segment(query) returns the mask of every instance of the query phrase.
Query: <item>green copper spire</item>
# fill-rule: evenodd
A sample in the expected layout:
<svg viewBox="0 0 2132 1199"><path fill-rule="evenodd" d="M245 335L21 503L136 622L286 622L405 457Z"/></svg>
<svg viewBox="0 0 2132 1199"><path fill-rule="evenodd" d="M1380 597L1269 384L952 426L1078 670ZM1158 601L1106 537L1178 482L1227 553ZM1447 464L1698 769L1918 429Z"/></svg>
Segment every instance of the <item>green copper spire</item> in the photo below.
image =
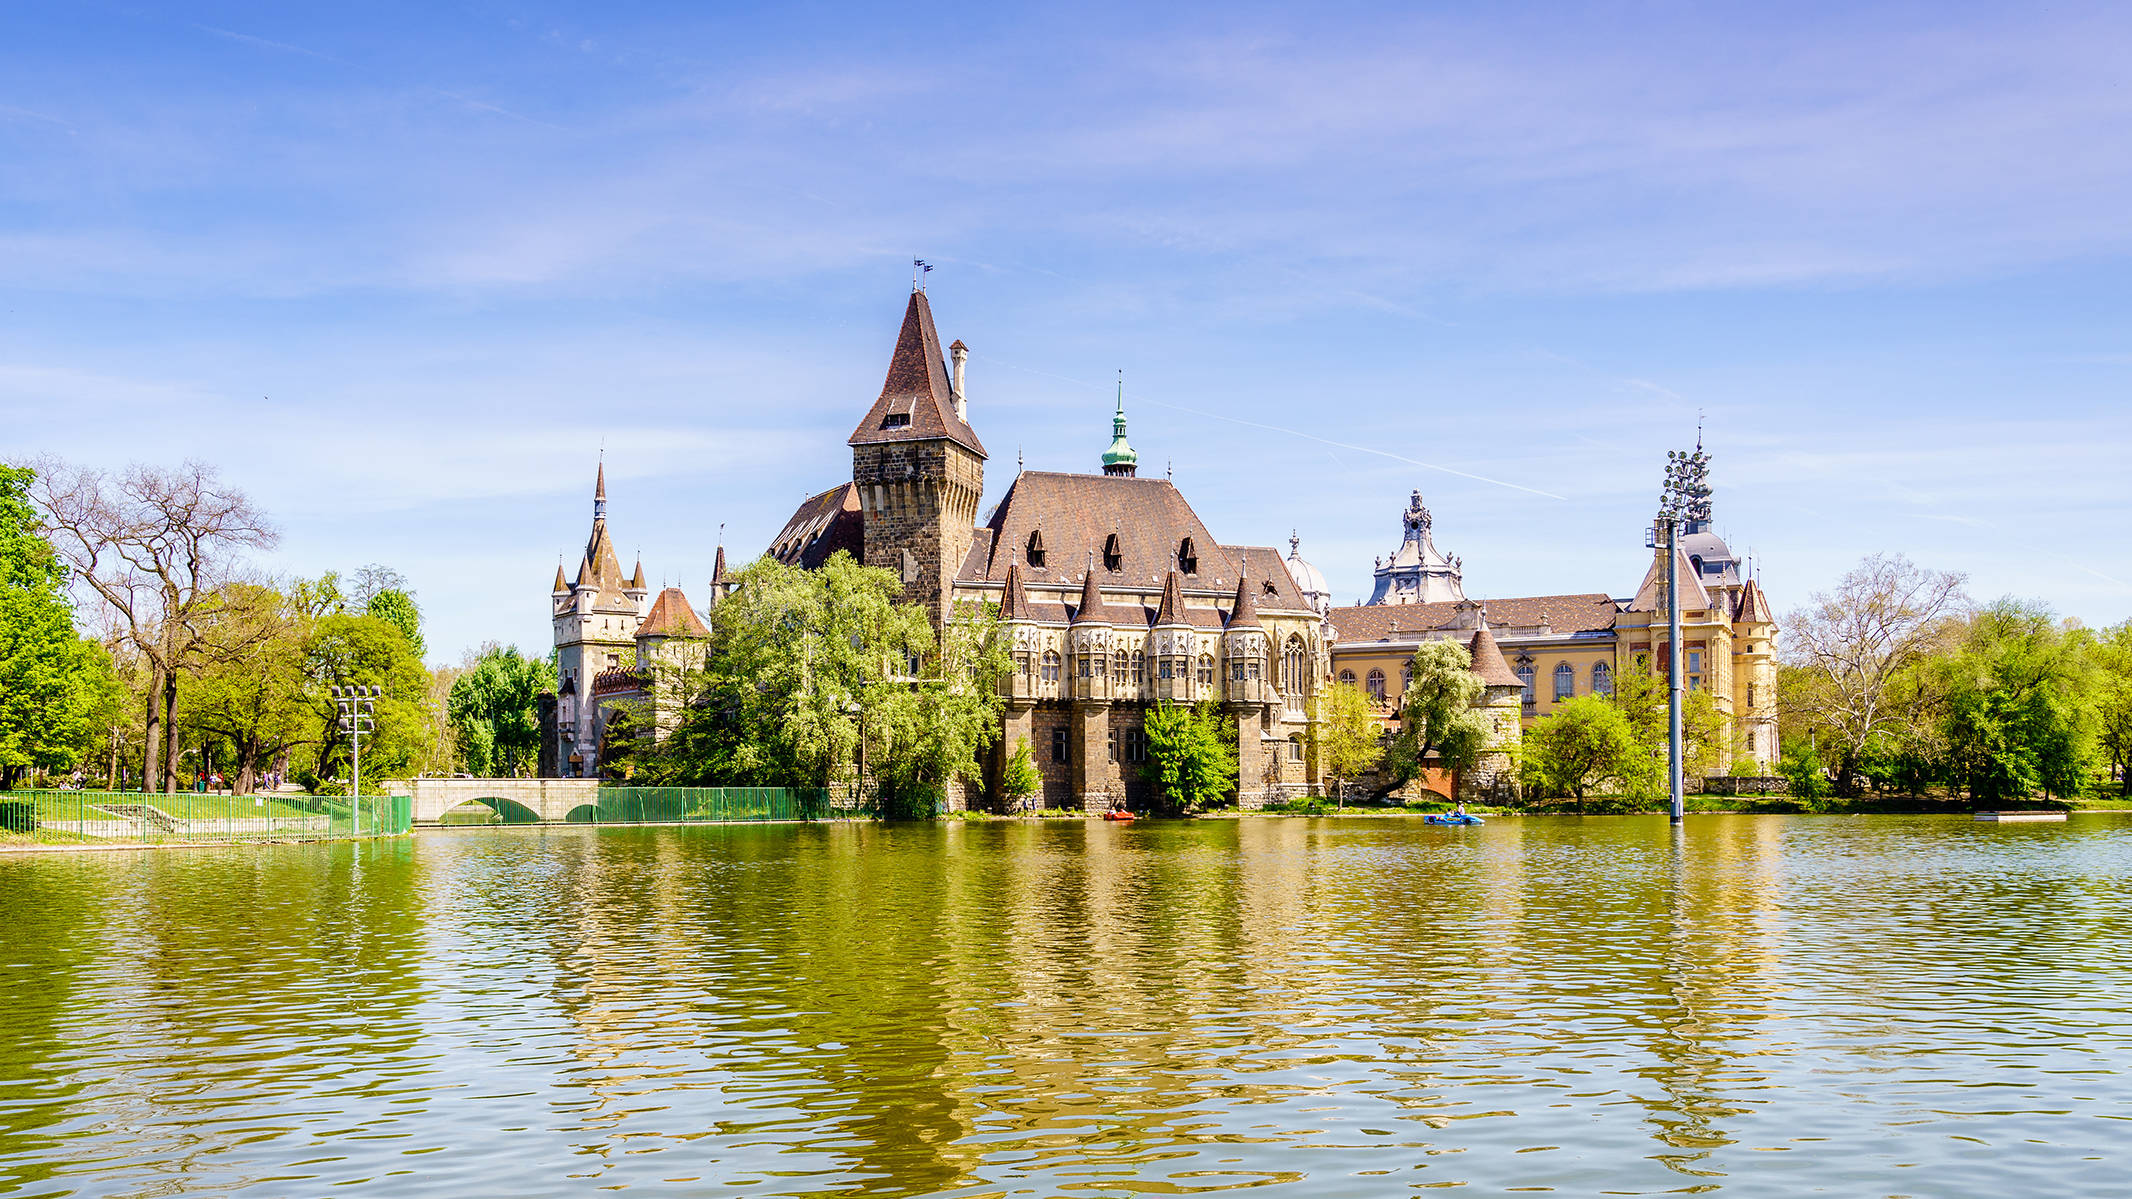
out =
<svg viewBox="0 0 2132 1199"><path fill-rule="evenodd" d="M1118 388L1117 408L1113 419L1114 435L1112 443L1101 459L1105 475L1135 476L1137 471L1137 454L1127 441L1127 420L1123 408L1121 372Z"/></svg>

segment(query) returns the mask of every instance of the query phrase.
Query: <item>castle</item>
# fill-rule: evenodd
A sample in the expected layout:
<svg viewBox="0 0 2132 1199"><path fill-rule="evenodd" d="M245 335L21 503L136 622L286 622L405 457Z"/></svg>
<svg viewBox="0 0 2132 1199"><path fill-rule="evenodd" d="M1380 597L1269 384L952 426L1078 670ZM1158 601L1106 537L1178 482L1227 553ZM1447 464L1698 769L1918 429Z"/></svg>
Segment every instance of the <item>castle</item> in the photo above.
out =
<svg viewBox="0 0 2132 1199"><path fill-rule="evenodd" d="M881 393L850 434L851 479L805 500L769 545L769 553L783 562L815 567L839 550L899 573L908 596L942 624L961 605L995 607L1011 639L1015 671L1006 682L1004 728L984 790L995 789L1000 760L1026 742L1042 776L1041 806L1100 810L1120 801L1138 807L1150 797L1139 767L1147 758L1144 716L1157 702L1217 701L1234 734L1240 762L1239 801L1245 808L1310 791L1319 781L1307 751L1310 698L1328 674L1323 617L1271 547L1225 543L1206 526L1171 480L1139 477L1121 395L1112 422L1112 438L1094 473L1021 470L984 523L976 521L987 455L972 425L965 384L967 348L958 340L942 355L927 295L912 292ZM980 800L975 790L949 796L951 807Z"/></svg>
<svg viewBox="0 0 2132 1199"><path fill-rule="evenodd" d="M1158 702L1218 703L1239 753L1239 803L1247 808L1316 791L1322 782L1309 737L1314 697L1329 683L1363 688L1392 725L1420 642L1453 637L1466 648L1495 732L1479 765L1460 778L1432 773L1424 784L1464 798L1508 788L1522 728L1574 695L1610 692L1613 673L1644 655L1665 661L1662 550L1632 598L1594 592L1473 600L1465 595L1462 560L1435 547L1432 515L1417 491L1409 499L1398 549L1377 561L1370 601L1340 608L1292 535L1285 560L1271 547L1220 541L1169 479L1140 478L1120 388L1108 446L1090 473L1020 470L986 518L978 520L988 455L969 417L966 345L956 340L943 355L925 291L911 292L881 391L849 435L851 478L805 499L768 544L767 556L810 569L839 552L893 573L939 628L959 610L991 608L1009 635L1015 669L1003 684L1003 726L982 780L957 780L948 805L997 805L1004 760L1026 743L1043 779L1037 805L1088 810L1147 803L1145 714ZM558 567L551 598L559 690L543 720L543 775L596 776L622 739L671 727L681 699L662 679L699 661L709 629L678 587L651 596L640 564L625 578L608 534L604 466L596 475L592 526L574 580ZM1686 684L1711 691L1739 733L1737 751L1765 766L1775 760L1775 628L1767 597L1705 520L1687 526L1680 562ZM721 545L705 610L711 612L728 587ZM649 712L650 730L628 727Z"/></svg>

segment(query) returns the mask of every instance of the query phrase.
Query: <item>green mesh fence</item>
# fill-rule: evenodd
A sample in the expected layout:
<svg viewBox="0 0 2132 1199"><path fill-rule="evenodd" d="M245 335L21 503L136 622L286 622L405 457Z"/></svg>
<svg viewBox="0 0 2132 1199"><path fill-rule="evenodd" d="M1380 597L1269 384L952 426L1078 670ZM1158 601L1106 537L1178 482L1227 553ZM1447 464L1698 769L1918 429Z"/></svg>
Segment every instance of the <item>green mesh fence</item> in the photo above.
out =
<svg viewBox="0 0 2132 1199"><path fill-rule="evenodd" d="M827 790L748 787L610 787L599 787L595 804L577 807L567 818L575 823L719 823L823 820L846 814L834 809Z"/></svg>
<svg viewBox="0 0 2132 1199"><path fill-rule="evenodd" d="M19 791L0 792L0 843L114 845L297 841L406 834L412 824L412 800L410 796L365 795L358 799L281 794L237 795L195 792L163 793L88 791Z"/></svg>

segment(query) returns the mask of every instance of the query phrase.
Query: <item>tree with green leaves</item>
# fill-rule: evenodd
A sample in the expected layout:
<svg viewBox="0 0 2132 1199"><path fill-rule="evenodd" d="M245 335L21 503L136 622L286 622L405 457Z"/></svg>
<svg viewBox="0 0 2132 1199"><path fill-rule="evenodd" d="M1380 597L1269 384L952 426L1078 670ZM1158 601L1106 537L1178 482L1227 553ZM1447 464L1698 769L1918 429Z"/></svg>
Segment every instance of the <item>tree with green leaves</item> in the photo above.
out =
<svg viewBox="0 0 2132 1199"><path fill-rule="evenodd" d="M1385 754L1383 733L1376 721L1372 702L1362 688L1344 683L1323 688L1313 702L1317 711L1310 728L1315 753L1329 784L1329 789L1336 802L1344 802L1347 788L1355 779L1375 769Z"/></svg>
<svg viewBox="0 0 2132 1199"><path fill-rule="evenodd" d="M1834 762L1839 792L1851 795L1865 759L1879 746L1882 753L1908 753L1919 747L1938 707L1930 661L1946 652L1968 605L1961 574L1924 570L1900 555L1872 555L1848 572L1832 590L1814 594L1809 605L1786 616L1785 666L1778 686L1786 734L1813 736Z"/></svg>
<svg viewBox="0 0 2132 1199"><path fill-rule="evenodd" d="M522 656L516 646L486 645L452 683L446 708L457 737L460 754L470 773L486 777L522 777L537 770L540 732L538 696L556 687L556 673L551 659Z"/></svg>
<svg viewBox="0 0 2132 1199"><path fill-rule="evenodd" d="M260 774L285 752L319 737L317 688L306 666L314 620L283 592L261 584L237 583L226 585L220 601L211 611L212 637L238 647L203 664L190 675L178 713L180 723L198 737L221 740L234 770L232 785L237 794L249 793Z"/></svg>
<svg viewBox="0 0 2132 1199"><path fill-rule="evenodd" d="M1418 777L1432 755L1445 771L1470 770L1486 747L1492 728L1488 715L1477 707L1486 687L1473 672L1471 652L1465 645L1448 639L1422 642L1411 661L1411 678L1400 700L1400 727L1383 757L1392 789Z"/></svg>
<svg viewBox="0 0 2132 1199"><path fill-rule="evenodd" d="M0 464L0 789L10 788L27 770L57 770L76 766L96 739L116 702L117 686L108 656L99 644L78 636L66 593L67 569L48 541L39 533L37 516L27 497L34 472Z"/></svg>
<svg viewBox="0 0 2132 1199"><path fill-rule="evenodd" d="M1648 789L1639 777L1652 773L1653 758L1619 707L1608 696L1592 694L1561 701L1523 736L1521 764L1525 786L1539 795L1570 795L1582 810L1588 791L1612 781L1626 794Z"/></svg>
<svg viewBox="0 0 2132 1199"><path fill-rule="evenodd" d="M430 727L424 711L428 695L429 674L400 628L377 617L339 612L320 617L310 630L305 647L305 670L312 680L311 703L318 734L317 774L322 778L338 777L350 763L352 747L337 725L337 711L329 693L332 687L377 686L383 694L375 703L375 731L364 734L362 754L365 777L380 779L400 774L424 751L424 740Z"/></svg>
<svg viewBox="0 0 2132 1199"><path fill-rule="evenodd" d="M923 608L901 601L902 582L893 572L863 566L841 552L813 571L762 558L730 576L735 588L711 611L711 636L701 666L682 682L690 697L688 709L657 745L642 752L640 777L667 784L820 787L856 782L861 767L874 784L884 814L928 814L954 777L978 775L979 756L998 734L998 678L1012 667L995 621L988 613L962 612L937 636Z"/></svg>
<svg viewBox="0 0 2132 1199"><path fill-rule="evenodd" d="M1149 755L1142 772L1156 788L1167 811L1190 814L1219 804L1238 791L1239 767L1235 721L1225 718L1218 704L1210 699L1192 708L1164 700L1147 711L1143 726Z"/></svg>
<svg viewBox="0 0 2132 1199"><path fill-rule="evenodd" d="M2101 630L2095 641L2094 660L2096 671L2094 685L2098 743L2109 769L2117 776L2121 795L2132 797L2132 620Z"/></svg>
<svg viewBox="0 0 2132 1199"><path fill-rule="evenodd" d="M1619 710L1629 726L1641 751L1640 763L1626 763L1620 776L1626 796L1646 800L1665 791L1670 737L1669 681L1654 667L1649 654L1638 654L1630 664L1614 672L1609 702ZM1686 778L1714 774L1726 755L1732 733L1730 721L1709 691L1687 688L1682 697L1683 774Z"/></svg>
<svg viewBox="0 0 2132 1199"><path fill-rule="evenodd" d="M1037 766L1028 739L1022 738L1004 764L1001 782L1002 795L1011 810L1019 810L1033 797L1039 794L1042 786L1042 776Z"/></svg>
<svg viewBox="0 0 2132 1199"><path fill-rule="evenodd" d="M2097 755L2093 668L2086 631L2066 629L2045 607L2004 598L1977 611L1954 653L1940 664L1946 683L1946 734L1952 765L1975 799L1987 802L2027 799L2038 791L2062 798L2076 797L2088 784Z"/></svg>
<svg viewBox="0 0 2132 1199"><path fill-rule="evenodd" d="M1832 789L1826 766L1813 742L1803 737L1794 737L1783 742L1776 772L1787 780L1791 796L1810 808L1830 793Z"/></svg>
<svg viewBox="0 0 2132 1199"><path fill-rule="evenodd" d="M364 602L362 610L366 615L380 619L400 630L409 643L418 660L426 655L426 644L420 631L421 619L420 611L410 593L395 588L376 591Z"/></svg>

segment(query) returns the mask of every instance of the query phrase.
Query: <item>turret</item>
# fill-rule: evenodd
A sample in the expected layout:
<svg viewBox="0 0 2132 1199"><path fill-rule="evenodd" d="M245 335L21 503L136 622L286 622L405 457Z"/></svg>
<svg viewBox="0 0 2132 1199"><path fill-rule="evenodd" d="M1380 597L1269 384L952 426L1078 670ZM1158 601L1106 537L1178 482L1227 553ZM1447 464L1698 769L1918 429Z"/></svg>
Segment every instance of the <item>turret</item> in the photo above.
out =
<svg viewBox="0 0 2132 1199"><path fill-rule="evenodd" d="M1223 694L1225 701L1233 705L1257 705L1269 702L1267 675L1267 634L1256 613L1255 600L1249 578L1240 561L1237 588L1223 636L1224 675Z"/></svg>
<svg viewBox="0 0 2132 1199"><path fill-rule="evenodd" d="M1101 594L1091 555L1086 565L1080 601L1069 626L1067 638L1070 658L1071 683L1067 691L1074 699L1107 700L1118 694L1119 682L1110 676L1115 672L1109 669L1111 655L1122 650L1121 636L1113 624Z"/></svg>
<svg viewBox="0 0 2132 1199"><path fill-rule="evenodd" d="M1113 422L1114 438L1102 458L1102 468L1105 475L1133 477L1137 471L1137 454L1130 445L1127 436L1127 418L1122 410L1122 374L1118 386L1118 400Z"/></svg>
<svg viewBox="0 0 2132 1199"><path fill-rule="evenodd" d="M1181 588L1182 578L1175 568L1167 572L1157 614L1148 640L1153 698L1189 702L1193 699L1192 666L1197 648L1197 637L1186 617L1186 607Z"/></svg>

